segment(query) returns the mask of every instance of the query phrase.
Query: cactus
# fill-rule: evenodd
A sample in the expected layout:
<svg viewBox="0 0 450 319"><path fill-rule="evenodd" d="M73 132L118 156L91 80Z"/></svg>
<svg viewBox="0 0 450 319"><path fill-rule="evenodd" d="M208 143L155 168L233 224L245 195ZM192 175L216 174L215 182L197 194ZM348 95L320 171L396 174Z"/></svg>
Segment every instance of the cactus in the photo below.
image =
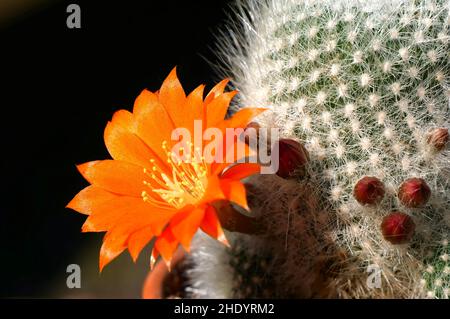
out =
<svg viewBox="0 0 450 319"><path fill-rule="evenodd" d="M270 257L265 255L260 243L256 241L250 236L241 234L237 237L230 233L228 237L231 244L230 249L225 249L215 242L212 241L203 234L199 234L193 242L195 247L198 247L189 258L196 262L197 266L186 271L192 284L187 289L187 295L192 298L267 298L274 297L272 287L268 286L272 283L265 276L270 265Z"/></svg>
<svg viewBox="0 0 450 319"><path fill-rule="evenodd" d="M310 155L307 173L291 180L264 176L253 178L250 182L262 191L255 203L252 211L269 225L267 233L242 243L250 249L254 242L263 243L264 253L272 256L273 266L265 270L274 296L315 297L363 297L448 298L450 286L448 236L450 232L450 152L448 146L450 79L449 31L450 21L448 0L403 0L381 1L308 0L256 1L236 5L236 14L242 23L233 23L227 30L219 48L225 65L222 72L233 77L234 84L240 91L240 105L256 105L269 106L270 110L258 118L261 127L278 127L282 138L294 138L304 143ZM416 229L410 241L397 245L385 239L380 228L383 219L393 211L400 211L411 216ZM374 204L365 204L355 199L355 185L366 176L379 179L384 187L381 198ZM411 205L403 199L418 194L399 194L400 185L410 178L422 179L432 194L417 199L417 205ZM381 288L367 286L368 265L376 265L381 270ZM208 252L214 255L225 249L217 247ZM240 293L230 293L227 297L237 297ZM194 254L194 267L206 267L196 263ZM237 268L229 267L231 274ZM228 253L231 259L237 254Z"/></svg>

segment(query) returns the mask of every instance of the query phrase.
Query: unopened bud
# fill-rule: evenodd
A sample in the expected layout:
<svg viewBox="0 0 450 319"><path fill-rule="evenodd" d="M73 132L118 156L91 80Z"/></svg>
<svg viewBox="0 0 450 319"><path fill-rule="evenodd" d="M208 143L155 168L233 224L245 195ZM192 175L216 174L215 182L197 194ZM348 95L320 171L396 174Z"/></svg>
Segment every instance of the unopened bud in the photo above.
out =
<svg viewBox="0 0 450 319"><path fill-rule="evenodd" d="M295 170L305 165L309 160L309 155L307 151L302 144L294 140L290 139L279 139L279 168L277 172L277 175L283 178L286 178L292 175Z"/></svg>
<svg viewBox="0 0 450 319"><path fill-rule="evenodd" d="M449 133L447 128L436 128L429 133L427 141L429 145L433 146L436 150L440 151L443 150L446 146L448 142L449 138Z"/></svg>
<svg viewBox="0 0 450 319"><path fill-rule="evenodd" d="M384 184L376 177L365 176L359 180L356 184L354 188L353 194L355 198L360 204L365 205L371 205L379 203L383 199L385 192Z"/></svg>
<svg viewBox="0 0 450 319"><path fill-rule="evenodd" d="M415 228L415 224L412 218L408 215L397 211L393 211L388 216L384 217L381 226L381 230L384 238L391 243L395 245L400 244L408 243L414 235Z"/></svg>
<svg viewBox="0 0 450 319"><path fill-rule="evenodd" d="M410 178L403 182L400 187L398 193L398 197L404 206L415 208L415 207L419 207L427 203L431 195L431 191L428 185L423 179L419 178Z"/></svg>

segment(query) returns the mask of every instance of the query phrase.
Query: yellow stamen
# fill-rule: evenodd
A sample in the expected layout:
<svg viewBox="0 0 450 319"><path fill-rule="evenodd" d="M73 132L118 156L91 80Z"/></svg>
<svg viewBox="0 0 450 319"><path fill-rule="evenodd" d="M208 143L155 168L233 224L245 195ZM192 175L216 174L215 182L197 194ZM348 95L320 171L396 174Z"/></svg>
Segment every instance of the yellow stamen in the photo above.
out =
<svg viewBox="0 0 450 319"><path fill-rule="evenodd" d="M165 174L155 163L154 159L149 160L152 165L151 171L144 168L144 173L154 182L144 181L143 184L151 189L151 191L159 195L160 199L157 199L144 191L142 193L142 199L160 207L172 206L176 208L180 208L187 204L193 204L202 198L206 190L208 168L205 162L205 158L201 156L200 149L198 148L193 149L193 143L188 143L188 148L180 147L184 160L179 159L173 152L167 150L167 142L163 141L162 146L167 156L167 162L172 171L172 177Z"/></svg>

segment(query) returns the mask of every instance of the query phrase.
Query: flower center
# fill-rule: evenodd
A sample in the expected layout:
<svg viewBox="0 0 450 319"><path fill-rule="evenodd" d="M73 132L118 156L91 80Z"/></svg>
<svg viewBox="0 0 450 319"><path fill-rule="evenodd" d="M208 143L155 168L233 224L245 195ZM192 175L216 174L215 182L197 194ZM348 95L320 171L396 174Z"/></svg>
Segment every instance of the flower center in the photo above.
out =
<svg viewBox="0 0 450 319"><path fill-rule="evenodd" d="M162 147L167 156L167 162L172 172L172 176L166 175L155 163L154 159L151 159L152 166L151 170L144 168L144 173L154 181L153 183L144 180L144 185L148 187L153 192L159 195L162 200L156 199L145 191L142 192L142 197L144 201L149 202L160 207L172 206L176 208L180 208L188 204L192 204L198 202L203 196L205 192L207 183L207 166L205 162L205 158L202 156L198 147L194 149L193 144L189 143L187 148L179 147L179 155L175 154L167 149L167 142L163 140ZM154 182L160 187L156 188ZM183 159L179 158L182 153Z"/></svg>

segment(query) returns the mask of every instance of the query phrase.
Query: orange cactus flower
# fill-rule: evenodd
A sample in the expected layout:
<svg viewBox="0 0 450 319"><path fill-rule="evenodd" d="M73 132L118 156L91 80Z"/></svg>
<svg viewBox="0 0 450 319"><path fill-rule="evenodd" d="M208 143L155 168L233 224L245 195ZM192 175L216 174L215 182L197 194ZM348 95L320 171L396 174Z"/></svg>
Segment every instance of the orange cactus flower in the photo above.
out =
<svg viewBox="0 0 450 319"><path fill-rule="evenodd" d="M227 128L244 128L252 118L265 110L260 108L244 108L225 120L228 106L236 91L223 93L229 80L220 81L203 99L204 85L199 86L187 96L178 80L175 67L165 80L158 92L142 91L135 101L132 113L125 110L118 110L104 129L104 140L112 159L88 162L77 167L80 172L90 185L77 194L67 206L88 216L82 227L82 232L106 232L100 252L99 271L127 248L135 261L146 244L155 237L151 260L151 267L160 254L168 266L178 245L189 251L192 238L199 229L223 243L228 244L213 205L216 200L227 200L247 208L245 189L240 180L259 171L259 165L250 163L239 163L230 166L230 155L235 162L237 152L227 152L232 148L236 149L242 142L237 139L225 146L224 153L209 163L201 156L202 149L194 148L192 143L185 145L183 161L173 157L172 148L176 141L172 141L172 133L175 128L186 128L194 135L194 120L202 120L202 132L211 127L220 128L222 132ZM245 146L247 156L250 150Z"/></svg>

